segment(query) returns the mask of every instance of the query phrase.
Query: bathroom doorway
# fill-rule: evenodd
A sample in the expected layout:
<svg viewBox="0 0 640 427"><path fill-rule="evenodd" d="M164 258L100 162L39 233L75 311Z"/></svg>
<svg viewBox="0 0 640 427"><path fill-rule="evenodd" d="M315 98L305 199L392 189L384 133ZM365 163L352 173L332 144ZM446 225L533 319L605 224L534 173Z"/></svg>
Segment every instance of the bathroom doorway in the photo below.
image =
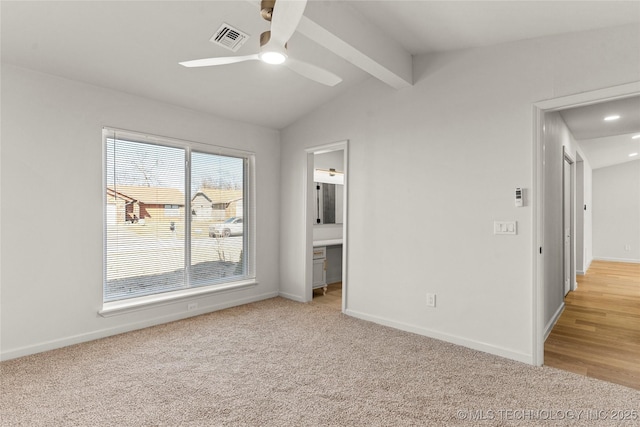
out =
<svg viewBox="0 0 640 427"><path fill-rule="evenodd" d="M347 264L347 199L347 141L314 148L307 151L307 204L306 227L308 227L307 238L307 247L310 248L307 265L306 301L334 307L342 311L346 310Z"/></svg>

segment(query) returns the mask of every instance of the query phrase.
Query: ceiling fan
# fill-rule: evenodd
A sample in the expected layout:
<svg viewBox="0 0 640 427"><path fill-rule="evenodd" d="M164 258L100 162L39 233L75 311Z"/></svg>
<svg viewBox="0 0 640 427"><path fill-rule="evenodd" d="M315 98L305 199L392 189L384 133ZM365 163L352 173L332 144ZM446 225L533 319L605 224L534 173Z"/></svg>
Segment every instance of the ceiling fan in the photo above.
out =
<svg viewBox="0 0 640 427"><path fill-rule="evenodd" d="M178 64L188 67L198 67L223 65L252 60L260 60L269 64L283 64L293 71L307 78L328 86L334 86L342 81L341 78L330 72L311 64L290 58L287 54L287 43L295 31L303 15L307 0L261 0L261 16L266 20L271 22L270 31L263 32L260 37L260 52L252 55L208 58L181 62Z"/></svg>

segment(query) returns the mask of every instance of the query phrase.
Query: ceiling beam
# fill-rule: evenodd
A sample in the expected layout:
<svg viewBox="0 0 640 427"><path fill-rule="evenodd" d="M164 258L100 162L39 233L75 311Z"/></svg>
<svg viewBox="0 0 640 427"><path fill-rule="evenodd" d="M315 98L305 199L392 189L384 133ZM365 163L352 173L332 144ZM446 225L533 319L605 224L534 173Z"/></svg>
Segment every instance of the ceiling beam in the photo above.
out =
<svg viewBox="0 0 640 427"><path fill-rule="evenodd" d="M350 6L344 3L336 1L309 1L297 31L395 89L399 89L412 86L413 82L412 69L412 56L396 41L383 33L375 26L369 22Z"/></svg>
<svg viewBox="0 0 640 427"><path fill-rule="evenodd" d="M413 65L412 56L397 42L383 33L349 5L338 1L308 1L301 21L298 26L296 31L305 36L383 82L396 89L408 87L413 85ZM260 9L260 0L245 0L248 2ZM371 7L375 7L374 1Z"/></svg>

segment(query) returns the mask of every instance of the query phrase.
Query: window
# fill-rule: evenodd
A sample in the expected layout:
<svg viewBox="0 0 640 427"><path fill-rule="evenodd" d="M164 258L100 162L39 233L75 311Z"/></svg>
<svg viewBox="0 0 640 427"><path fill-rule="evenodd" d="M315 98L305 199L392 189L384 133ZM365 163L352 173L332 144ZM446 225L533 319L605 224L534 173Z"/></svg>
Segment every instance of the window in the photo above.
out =
<svg viewBox="0 0 640 427"><path fill-rule="evenodd" d="M164 206L165 212L165 216L180 216L180 205L174 205L168 204Z"/></svg>
<svg viewBox="0 0 640 427"><path fill-rule="evenodd" d="M245 286L254 282L251 204L249 180L252 173L253 156L248 153L121 131L104 129L105 159L104 222L105 270L103 288L103 311L116 303L120 306L157 301L159 295L163 300L238 286Z"/></svg>

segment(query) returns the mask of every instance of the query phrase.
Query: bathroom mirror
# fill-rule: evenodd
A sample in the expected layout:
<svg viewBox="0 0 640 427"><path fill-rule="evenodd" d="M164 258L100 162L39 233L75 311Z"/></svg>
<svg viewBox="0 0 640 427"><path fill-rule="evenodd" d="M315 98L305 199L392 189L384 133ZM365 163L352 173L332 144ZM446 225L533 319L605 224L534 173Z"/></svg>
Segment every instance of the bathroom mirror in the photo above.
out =
<svg viewBox="0 0 640 427"><path fill-rule="evenodd" d="M314 182L314 225L331 224L341 224L343 221L343 197L344 185L321 182Z"/></svg>
<svg viewBox="0 0 640 427"><path fill-rule="evenodd" d="M313 189L314 209L314 214L312 218L313 224L317 226L321 226L327 224L343 224L343 210L344 188L345 179L344 172L344 150L336 150L314 155L314 164L313 177L314 185Z"/></svg>

